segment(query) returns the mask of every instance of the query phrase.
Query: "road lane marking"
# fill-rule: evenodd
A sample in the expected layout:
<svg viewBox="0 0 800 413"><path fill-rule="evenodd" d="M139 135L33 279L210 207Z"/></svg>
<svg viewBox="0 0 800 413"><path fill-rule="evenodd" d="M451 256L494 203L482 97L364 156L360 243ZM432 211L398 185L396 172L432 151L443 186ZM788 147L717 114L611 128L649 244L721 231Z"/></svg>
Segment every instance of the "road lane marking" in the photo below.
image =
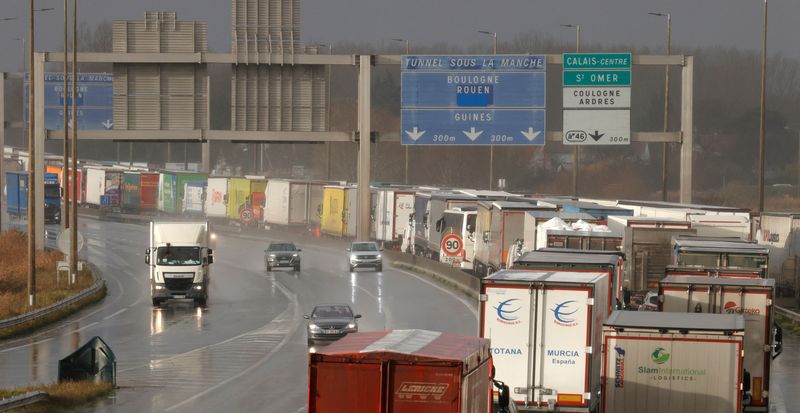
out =
<svg viewBox="0 0 800 413"><path fill-rule="evenodd" d="M128 310L128 308L123 308L114 313L103 318L105 319L102 320L107 320L116 316Z"/></svg>
<svg viewBox="0 0 800 413"><path fill-rule="evenodd" d="M0 353L3 353L12 351L20 349L31 346L33 346L46 342L54 340L54 338L49 338L41 340L40 340L30 343L6 349L0 350Z"/></svg>

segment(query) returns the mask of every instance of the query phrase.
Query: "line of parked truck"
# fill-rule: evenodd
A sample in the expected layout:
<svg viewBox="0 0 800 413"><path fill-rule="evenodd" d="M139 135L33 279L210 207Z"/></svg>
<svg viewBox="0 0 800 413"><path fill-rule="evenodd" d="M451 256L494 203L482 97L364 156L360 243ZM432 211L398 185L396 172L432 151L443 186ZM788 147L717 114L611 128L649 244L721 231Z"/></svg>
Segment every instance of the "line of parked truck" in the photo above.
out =
<svg viewBox="0 0 800 413"><path fill-rule="evenodd" d="M658 202L591 200L514 194L505 192L376 184L372 188L372 238L390 247L449 264L480 276L480 337L491 339L490 354L495 372L494 379L508 387L507 396L518 409L531 411L616 412L679 410L687 412L768 410L770 361L781 352L781 333L773 321L775 280L766 279L770 250L749 240L753 232L751 214L744 209ZM299 226L333 237L355 237L357 187L344 183L259 177L219 177L193 173L86 166L79 171L79 204L109 212L188 216L260 227ZM411 383L397 390L398 400L427 399L446 392L440 387ZM154 254L160 244L153 240L148 257L156 263L163 258ZM201 301L208 297L204 285L195 285ZM628 311L637 307L655 312Z"/></svg>

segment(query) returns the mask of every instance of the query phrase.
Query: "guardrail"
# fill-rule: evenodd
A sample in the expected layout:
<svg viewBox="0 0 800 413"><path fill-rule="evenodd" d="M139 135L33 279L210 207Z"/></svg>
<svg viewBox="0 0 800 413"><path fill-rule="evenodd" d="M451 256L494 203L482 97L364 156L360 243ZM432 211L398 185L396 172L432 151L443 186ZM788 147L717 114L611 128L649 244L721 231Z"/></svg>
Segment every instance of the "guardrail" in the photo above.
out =
<svg viewBox="0 0 800 413"><path fill-rule="evenodd" d="M86 263L90 269L96 282L91 286L80 292L70 297L42 308L4 320L0 320L0 329L12 327L38 319L59 311L68 306L76 303L91 295L96 293L104 287L105 281L100 277L96 267L92 264Z"/></svg>
<svg viewBox="0 0 800 413"><path fill-rule="evenodd" d="M785 308L776 305L775 309L778 313L786 317L791 319L796 322L800 322L800 313L795 312Z"/></svg>
<svg viewBox="0 0 800 413"><path fill-rule="evenodd" d="M48 400L49 394L43 391L33 391L25 394L0 400L0 412L4 412L10 410L22 407L39 402Z"/></svg>
<svg viewBox="0 0 800 413"><path fill-rule="evenodd" d="M395 251L385 251L384 254L388 259L392 260L392 264L396 267L409 269L427 276L443 284L450 286L472 298L477 299L480 291L480 278L458 269L437 261L431 260L427 258Z"/></svg>

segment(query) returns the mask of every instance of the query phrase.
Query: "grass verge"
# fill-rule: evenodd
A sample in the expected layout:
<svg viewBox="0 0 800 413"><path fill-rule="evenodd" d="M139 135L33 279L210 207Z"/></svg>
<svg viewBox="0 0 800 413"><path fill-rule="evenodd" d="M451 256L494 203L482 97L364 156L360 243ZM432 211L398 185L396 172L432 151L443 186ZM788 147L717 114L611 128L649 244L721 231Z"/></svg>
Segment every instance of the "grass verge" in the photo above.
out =
<svg viewBox="0 0 800 413"><path fill-rule="evenodd" d="M97 383L85 381L77 382L65 382L51 385L33 386L25 388L6 390L0 390L0 398L6 398L21 395L31 391L41 390L49 393L49 400L20 408L12 410L10 412L27 413L64 413L73 411L74 408L102 397L110 394L113 389L110 383Z"/></svg>
<svg viewBox="0 0 800 413"><path fill-rule="evenodd" d="M792 319L782 315L779 313L775 312L775 319L777 323L781 325L785 333L789 333L800 336L800 323Z"/></svg>
<svg viewBox="0 0 800 413"><path fill-rule="evenodd" d="M100 290L71 305L65 307L48 315L11 327L0 329L0 339L5 339L28 333L42 327L67 317L82 309L103 299L106 294L106 288L104 285Z"/></svg>

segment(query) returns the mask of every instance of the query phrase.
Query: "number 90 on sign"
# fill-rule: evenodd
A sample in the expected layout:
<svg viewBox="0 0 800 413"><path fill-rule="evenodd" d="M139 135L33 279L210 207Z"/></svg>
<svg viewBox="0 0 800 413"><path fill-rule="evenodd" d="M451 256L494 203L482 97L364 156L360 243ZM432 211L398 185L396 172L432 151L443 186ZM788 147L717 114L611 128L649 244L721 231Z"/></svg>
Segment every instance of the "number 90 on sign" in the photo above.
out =
<svg viewBox="0 0 800 413"><path fill-rule="evenodd" d="M463 250L463 242L460 236L456 234L451 234L446 236L442 239L441 246L442 251L445 255L452 256L456 256L461 254Z"/></svg>

